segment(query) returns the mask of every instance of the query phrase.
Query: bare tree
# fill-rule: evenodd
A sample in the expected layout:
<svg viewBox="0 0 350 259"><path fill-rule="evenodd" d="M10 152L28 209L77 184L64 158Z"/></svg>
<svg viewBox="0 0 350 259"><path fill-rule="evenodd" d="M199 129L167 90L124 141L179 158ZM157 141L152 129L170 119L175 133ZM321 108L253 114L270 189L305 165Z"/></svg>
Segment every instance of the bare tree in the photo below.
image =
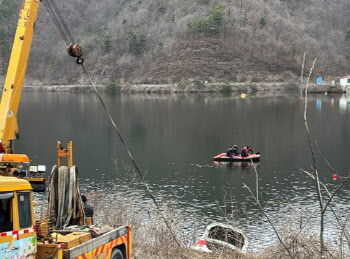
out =
<svg viewBox="0 0 350 259"><path fill-rule="evenodd" d="M212 9L221 5L225 9L219 35L205 35L205 39L210 39L223 43L219 49L226 50L225 46L234 45L231 49L217 53L212 48L204 53L207 60L214 56L226 72L232 70L232 76L239 71L245 71L245 77L253 72L261 74L280 75L287 71L298 75L299 68L294 61L302 58L301 50L305 50L309 55L317 57L319 61L315 71L324 75L339 76L350 70L350 66L347 61L350 57L349 45L344 36L350 25L350 19L346 12L350 7L349 0L320 1L316 0L302 1L270 1L246 0L231 1L217 0L201 4L197 1L160 1L156 0L142 1L135 0L123 1L102 0L97 2L81 0L64 0L57 3L73 35L82 46L86 62L90 62L91 71L97 74L104 73L101 77L109 80L116 77L125 80L135 80L145 76L151 80L160 81L168 78L203 77L204 73L201 69L171 69L161 72L161 68L176 64L180 68L194 64L197 59L195 53L204 38L186 33L186 27L189 22L201 19L206 22ZM72 83L79 80L77 69L69 64L65 56L65 47L45 8L41 8L36 25L36 30L28 68L29 77L50 82L55 79ZM13 7L14 1L0 0L1 5L0 14L0 66L6 69L9 53L7 45L3 43L2 38L13 38L13 29L16 25L17 9ZM129 59L130 51L126 33L133 28L136 34L146 36L146 47L141 55ZM186 54L188 60L181 59L181 46L190 42L194 49ZM213 67L208 67L210 74L219 81L227 79ZM110 52L103 51L104 40L110 35ZM234 69L231 61L236 58L244 59L244 62L239 62ZM263 14L267 25L260 27L259 22ZM253 71L256 60L260 61L259 71ZM193 75L187 75L184 71L193 70ZM51 73L46 73L49 64ZM335 12L338 15L328 15Z"/></svg>
<svg viewBox="0 0 350 259"><path fill-rule="evenodd" d="M332 192L334 193L329 192L327 188L323 185L325 189L329 195L328 199L325 199L322 194L321 183L319 178L319 174L315 157L315 154L310 135L310 132L307 119L307 112L308 92L308 88L311 75L317 59L316 58L313 62L309 75L307 79L305 90L303 117L305 127L307 135L309 147L311 155L312 161L312 168L313 170L312 175L312 179L314 179L316 192L318 198L320 210L320 252L321 258L324 258L325 254L324 232L325 228L325 224L324 220L325 218L325 214L329 206L333 200L335 196L342 188L349 179L350 177L350 173L345 179L341 179L341 184ZM302 77L304 76L301 76L301 85L303 80ZM343 229L345 228L345 225L342 225ZM303 65L304 68L304 62ZM301 88L302 90L302 85Z"/></svg>

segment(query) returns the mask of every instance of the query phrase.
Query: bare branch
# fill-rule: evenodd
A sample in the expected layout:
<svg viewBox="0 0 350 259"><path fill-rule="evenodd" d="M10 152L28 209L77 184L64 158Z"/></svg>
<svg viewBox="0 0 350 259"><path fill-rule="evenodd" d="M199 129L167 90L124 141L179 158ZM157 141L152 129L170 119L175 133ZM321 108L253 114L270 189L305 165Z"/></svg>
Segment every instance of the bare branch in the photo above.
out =
<svg viewBox="0 0 350 259"><path fill-rule="evenodd" d="M255 168L254 163L251 157L250 160L250 161L253 166L254 170L255 170L256 178L256 200L259 200L259 196L258 181L258 173L256 167ZM245 146L246 146L244 142L240 136L237 130L235 130L235 134L238 136L241 141L244 147Z"/></svg>
<svg viewBox="0 0 350 259"><path fill-rule="evenodd" d="M305 58L305 54L304 52L303 59L302 68L301 72L300 87L300 95L302 98L302 92L303 76L304 72ZM301 108L302 106L302 100L301 102Z"/></svg>
<svg viewBox="0 0 350 259"><path fill-rule="evenodd" d="M325 212L328 206L333 199L336 194L343 186L350 178L350 173L349 176L343 181L342 182L335 191L332 195L328 200L322 212L323 213Z"/></svg>
<svg viewBox="0 0 350 259"><path fill-rule="evenodd" d="M350 239L349 234L345 229L345 228L347 224L347 218L345 222L343 222L342 218L338 213L339 210L336 203L334 203L334 204L336 211L331 208L333 207L330 207L331 210L336 219L340 226L341 230L341 231L344 235L345 236L349 246L350 246ZM324 184L320 181L320 183L327 193L330 199L332 196L332 194ZM302 169L299 169L313 179L315 179L314 175L313 175L309 172L306 171Z"/></svg>
<svg viewBox="0 0 350 259"><path fill-rule="evenodd" d="M313 169L315 170L314 175L315 173L316 187L317 193L319 201L319 203L321 211L323 210L322 193L321 195L319 179L316 162L313 149L311 140L310 135L310 133L307 120L307 108L308 88L310 79L315 63L317 59L315 59L311 68L307 81L305 89L305 93L304 112L304 122L307 134L309 145L310 150L312 159Z"/></svg>
<svg viewBox="0 0 350 259"><path fill-rule="evenodd" d="M290 256L291 258L295 258L294 257L289 249L284 243L279 234L276 228L268 216L265 212L260 203L256 198L250 188L244 183L242 184L244 185L243 187L248 189L248 190L255 201L258 205L260 210L266 218L267 219L269 223L272 227L278 239L282 245L286 250Z"/></svg>
<svg viewBox="0 0 350 259"><path fill-rule="evenodd" d="M317 169L317 166L315 158L312 144L310 136L310 131L308 126L307 117L307 108L308 88L311 75L315 64L317 59L315 59L310 70L305 89L305 93L304 112L304 116L303 116L305 128L306 129L309 146L312 160L312 165L314 170L314 174L316 185L316 190L319 202L320 209L321 213L320 218L320 243L321 257L324 257L325 252L324 239L324 213L322 196L319 177Z"/></svg>
<svg viewBox="0 0 350 259"><path fill-rule="evenodd" d="M336 171L331 165L325 157L321 151L318 145L316 140L315 139L315 144L319 152L324 160L333 171L333 172L337 174Z"/></svg>

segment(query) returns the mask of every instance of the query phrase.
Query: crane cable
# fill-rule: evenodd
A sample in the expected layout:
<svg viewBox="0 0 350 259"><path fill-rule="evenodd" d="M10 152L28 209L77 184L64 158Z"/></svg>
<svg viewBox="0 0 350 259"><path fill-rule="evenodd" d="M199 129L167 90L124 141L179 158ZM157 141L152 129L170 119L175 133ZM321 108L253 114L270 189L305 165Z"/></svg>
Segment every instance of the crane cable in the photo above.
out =
<svg viewBox="0 0 350 259"><path fill-rule="evenodd" d="M152 192L149 188L147 183L142 173L130 151L125 142L116 124L110 114L100 94L83 64L83 60L80 56L80 63L78 56L77 62L82 68L89 80L93 89L101 104L119 138L127 152L135 168L141 179L141 181L145 186L149 195L153 201L158 210L158 211L162 212L161 208ZM54 0L43 0L44 4L46 7L52 18L62 37L68 46L69 45L75 43L73 38L70 32L68 27L65 22L62 15L59 10ZM176 236L168 220L164 217L162 213L160 213L163 220L166 226L169 230L174 240L178 246L182 246L181 245Z"/></svg>
<svg viewBox="0 0 350 259"><path fill-rule="evenodd" d="M67 35L69 40L70 40L70 43L75 43L75 42L69 29L61 13L54 0L45 0L47 1L51 4L56 13L59 18L60 22L61 22L64 29Z"/></svg>
<svg viewBox="0 0 350 259"><path fill-rule="evenodd" d="M113 127L123 145L127 152L136 170L140 177L142 182L146 188L149 195L160 212L162 211L155 197L152 192L149 188L147 182L146 182L144 177L135 160L125 142L116 124L110 114L99 92L88 73L83 64L80 64L82 68L89 80L92 87L99 100ZM160 213L163 220L170 232L173 237L174 240L178 246L182 246L181 245L176 236L168 220Z"/></svg>
<svg viewBox="0 0 350 259"><path fill-rule="evenodd" d="M76 43L75 42L71 34L69 29L64 20L62 15L57 6L54 0L43 0L44 4L53 20L63 39L67 45L72 44Z"/></svg>

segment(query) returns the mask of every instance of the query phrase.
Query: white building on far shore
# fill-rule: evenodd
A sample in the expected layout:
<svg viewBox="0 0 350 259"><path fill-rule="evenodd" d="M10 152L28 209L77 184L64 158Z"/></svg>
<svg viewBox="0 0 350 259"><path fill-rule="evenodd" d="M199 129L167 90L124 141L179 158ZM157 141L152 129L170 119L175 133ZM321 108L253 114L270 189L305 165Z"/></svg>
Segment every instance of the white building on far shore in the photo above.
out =
<svg viewBox="0 0 350 259"><path fill-rule="evenodd" d="M340 84L343 90L343 91L347 91L345 92L350 93L350 75L340 78Z"/></svg>

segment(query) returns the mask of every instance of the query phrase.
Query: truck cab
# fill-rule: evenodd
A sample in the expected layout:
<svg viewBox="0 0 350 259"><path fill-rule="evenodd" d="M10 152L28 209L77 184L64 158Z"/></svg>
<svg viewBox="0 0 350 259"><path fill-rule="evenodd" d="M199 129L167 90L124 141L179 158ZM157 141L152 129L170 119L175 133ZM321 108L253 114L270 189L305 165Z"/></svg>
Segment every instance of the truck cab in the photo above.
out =
<svg viewBox="0 0 350 259"><path fill-rule="evenodd" d="M15 177L0 176L0 254L3 255L2 258L34 258L37 250L37 242L33 204L33 197L32 188L29 182L23 179L19 179Z"/></svg>
<svg viewBox="0 0 350 259"><path fill-rule="evenodd" d="M127 259L131 258L132 241L131 226L120 226L98 236L91 236L90 231L82 230L62 230L50 231L48 223L44 220L40 219L35 220L32 188L30 183L26 180L8 176L0 176L0 258L19 259L32 259L36 258L43 259L103 258L110 259Z"/></svg>

